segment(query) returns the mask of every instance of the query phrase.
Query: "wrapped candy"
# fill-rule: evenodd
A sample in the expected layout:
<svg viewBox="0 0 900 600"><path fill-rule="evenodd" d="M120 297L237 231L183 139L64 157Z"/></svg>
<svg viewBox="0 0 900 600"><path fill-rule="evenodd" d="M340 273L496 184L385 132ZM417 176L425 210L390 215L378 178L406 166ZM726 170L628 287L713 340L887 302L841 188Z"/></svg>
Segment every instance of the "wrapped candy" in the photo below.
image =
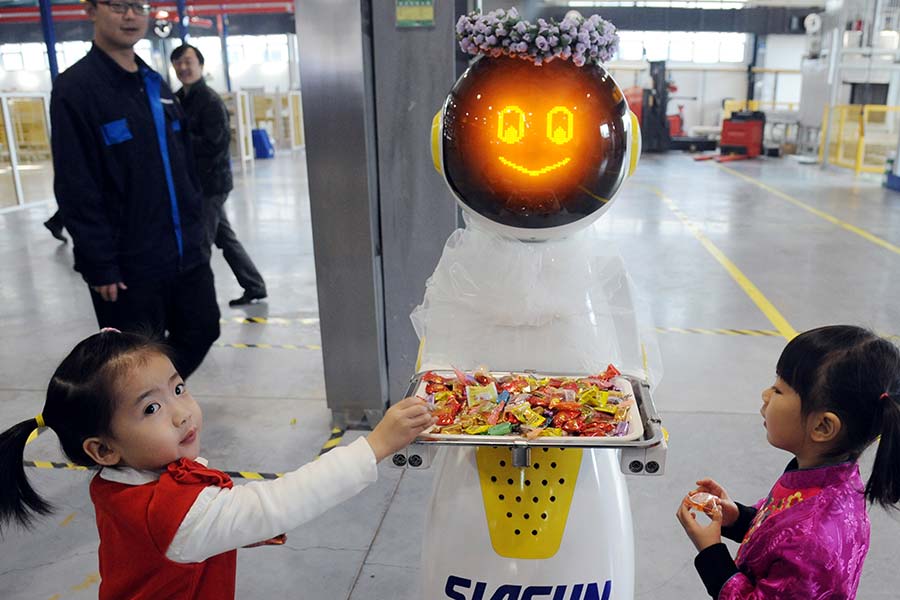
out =
<svg viewBox="0 0 900 600"><path fill-rule="evenodd" d="M720 502L720 498L710 493L704 492L696 492L685 497L685 504L692 509L701 511L710 516L714 514L716 507Z"/></svg>
<svg viewBox="0 0 900 600"><path fill-rule="evenodd" d="M437 420L433 434L492 435L520 435L530 439L545 436L619 437L628 435L630 428L629 415L635 401L610 379L620 374L611 364L602 374L586 377L539 377L514 373L498 376L480 366L472 375L454 367L454 374L444 376L430 371L423 376L428 403Z"/></svg>

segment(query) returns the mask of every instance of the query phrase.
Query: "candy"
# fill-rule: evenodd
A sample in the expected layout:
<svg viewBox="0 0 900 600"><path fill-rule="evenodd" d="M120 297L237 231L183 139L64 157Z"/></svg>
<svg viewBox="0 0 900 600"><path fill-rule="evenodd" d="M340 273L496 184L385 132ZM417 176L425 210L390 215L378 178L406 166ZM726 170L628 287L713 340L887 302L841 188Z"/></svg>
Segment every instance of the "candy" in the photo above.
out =
<svg viewBox="0 0 900 600"><path fill-rule="evenodd" d="M710 516L715 512L715 507L720 501L719 497L706 492L696 492L686 497L685 502L686 505L693 509L701 511Z"/></svg>
<svg viewBox="0 0 900 600"><path fill-rule="evenodd" d="M465 432L470 435L478 435L488 433L492 426L486 425L481 425L479 426L471 426L466 428Z"/></svg>
<svg viewBox="0 0 900 600"><path fill-rule="evenodd" d="M487 431L488 435L508 435L512 430L512 424L507 422L490 427Z"/></svg>
<svg viewBox="0 0 900 600"><path fill-rule="evenodd" d="M514 374L496 376L481 366L472 374L457 369L449 376L428 372L423 376L424 386L420 391L437 421L432 433L451 435L517 435L532 439L545 436L621 437L630 431L629 414L634 404L633 397L624 393L612 379L620 374L611 364L602 374L586 377L543 377L539 379L532 375Z"/></svg>
<svg viewBox="0 0 900 600"><path fill-rule="evenodd" d="M479 386L466 386L466 395L469 406L477 406L486 401L497 402L498 398L497 388L493 382L489 382L488 384Z"/></svg>

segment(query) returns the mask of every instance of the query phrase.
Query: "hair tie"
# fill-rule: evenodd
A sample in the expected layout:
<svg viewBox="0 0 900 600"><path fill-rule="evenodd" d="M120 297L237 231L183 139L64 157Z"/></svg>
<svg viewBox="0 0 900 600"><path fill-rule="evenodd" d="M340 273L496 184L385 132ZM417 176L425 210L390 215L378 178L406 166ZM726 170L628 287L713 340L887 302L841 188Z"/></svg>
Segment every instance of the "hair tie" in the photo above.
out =
<svg viewBox="0 0 900 600"><path fill-rule="evenodd" d="M46 425L42 414L39 414L33 418L37 421L38 428L42 428L47 426Z"/></svg>
<svg viewBox="0 0 900 600"><path fill-rule="evenodd" d="M121 334L122 333L119 329L112 327L103 327L105 328L101 328L100 333L109 333L107 332L117 333Z"/></svg>
<svg viewBox="0 0 900 600"><path fill-rule="evenodd" d="M879 398L881 401L888 400L890 399L890 395L886 392L883 392Z"/></svg>

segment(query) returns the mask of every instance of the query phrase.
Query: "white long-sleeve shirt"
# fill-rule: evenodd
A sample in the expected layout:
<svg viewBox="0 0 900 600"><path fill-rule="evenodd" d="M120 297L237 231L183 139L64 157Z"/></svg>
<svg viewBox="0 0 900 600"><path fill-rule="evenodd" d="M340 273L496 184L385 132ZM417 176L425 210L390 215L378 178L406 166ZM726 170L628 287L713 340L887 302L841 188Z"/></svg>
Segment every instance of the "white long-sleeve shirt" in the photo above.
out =
<svg viewBox="0 0 900 600"><path fill-rule="evenodd" d="M200 562L224 552L268 539L295 528L355 495L377 480L378 472L374 453L364 437L347 446L337 448L279 479L253 482L228 489L215 486L206 487L199 495L187 513L166 552L166 558L179 563ZM122 468L104 468L100 473L100 478L128 485L142 485L159 479L160 472ZM205 466L206 461L198 457L197 461Z"/></svg>

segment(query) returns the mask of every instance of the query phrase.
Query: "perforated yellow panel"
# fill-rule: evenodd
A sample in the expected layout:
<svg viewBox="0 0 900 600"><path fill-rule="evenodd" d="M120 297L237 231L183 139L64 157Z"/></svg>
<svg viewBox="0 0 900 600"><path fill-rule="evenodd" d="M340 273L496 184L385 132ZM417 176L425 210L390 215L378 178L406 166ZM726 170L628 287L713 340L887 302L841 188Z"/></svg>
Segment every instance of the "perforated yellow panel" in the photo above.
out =
<svg viewBox="0 0 900 600"><path fill-rule="evenodd" d="M526 468L513 467L511 463L512 454L509 448L479 447L476 456L488 527L493 548L498 555L508 558L531 559L546 559L555 555L561 544L582 458L582 450L577 448L535 448L531 450L531 466Z"/></svg>

